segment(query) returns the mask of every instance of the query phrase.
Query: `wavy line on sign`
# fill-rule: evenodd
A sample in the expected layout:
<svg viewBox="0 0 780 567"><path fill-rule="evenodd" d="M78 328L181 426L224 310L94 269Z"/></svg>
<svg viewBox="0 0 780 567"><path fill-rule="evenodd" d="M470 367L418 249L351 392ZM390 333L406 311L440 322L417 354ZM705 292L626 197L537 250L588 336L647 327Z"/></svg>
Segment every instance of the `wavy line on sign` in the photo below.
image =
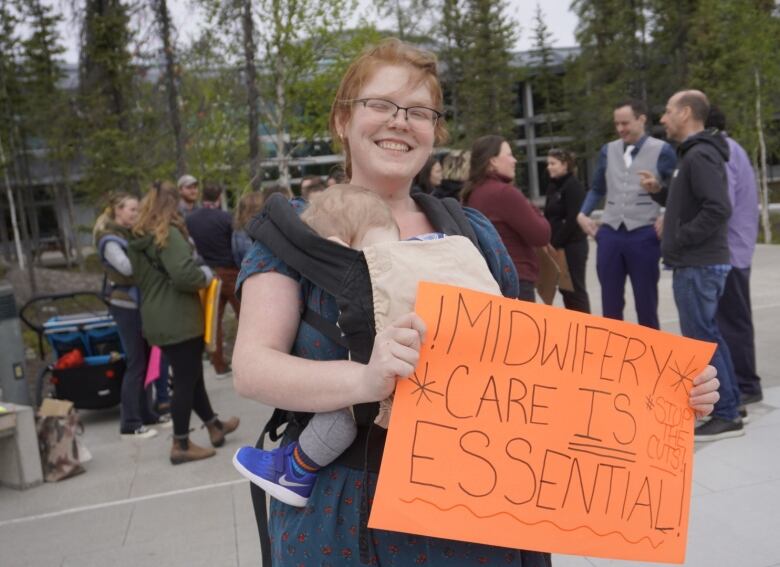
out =
<svg viewBox="0 0 780 567"><path fill-rule="evenodd" d="M571 532L581 529L585 529L600 537L604 537L615 534L620 535L626 542L636 545L647 539L650 546L655 550L665 542L661 541L656 544L647 536L644 536L635 541L628 538L619 531L614 531L603 534L595 531L593 528L583 525L567 529L560 526L550 520L540 520L536 522L526 522L508 512L503 511L481 516L476 513L468 507L462 504L456 504L448 508L441 507L436 504L415 496L412 500L398 499L405 504L411 504L417 501L427 504L443 512L448 512L456 508L463 508L470 513L477 519L489 519L501 515L505 515L524 525L533 526L543 523L547 523L551 524L562 531Z"/></svg>

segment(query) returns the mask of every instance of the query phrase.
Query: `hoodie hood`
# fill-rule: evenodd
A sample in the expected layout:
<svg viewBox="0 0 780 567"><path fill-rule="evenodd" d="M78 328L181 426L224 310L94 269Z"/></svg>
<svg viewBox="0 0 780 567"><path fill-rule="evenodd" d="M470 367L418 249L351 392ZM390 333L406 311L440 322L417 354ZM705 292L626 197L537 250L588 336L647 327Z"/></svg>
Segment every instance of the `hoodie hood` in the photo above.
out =
<svg viewBox="0 0 780 567"><path fill-rule="evenodd" d="M729 147L725 137L721 135L717 129L711 128L700 132L688 138L680 144L678 151L680 155L683 155L693 147L702 144L712 146L722 157L724 161L728 161L730 154Z"/></svg>
<svg viewBox="0 0 780 567"><path fill-rule="evenodd" d="M142 252L146 250L156 248L154 241L154 236L151 234L147 234L142 236L132 238L128 244L129 248L130 248L139 252Z"/></svg>

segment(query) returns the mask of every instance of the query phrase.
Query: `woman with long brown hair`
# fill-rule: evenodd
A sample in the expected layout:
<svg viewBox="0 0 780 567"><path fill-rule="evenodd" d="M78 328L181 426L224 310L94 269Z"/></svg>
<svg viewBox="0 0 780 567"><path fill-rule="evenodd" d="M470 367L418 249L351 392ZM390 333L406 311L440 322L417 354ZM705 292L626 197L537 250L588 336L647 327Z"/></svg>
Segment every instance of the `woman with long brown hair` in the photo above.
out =
<svg viewBox="0 0 780 567"><path fill-rule="evenodd" d="M173 368L173 386L172 411L174 440L170 455L171 463L176 464L207 458L216 454L213 449L200 447L189 440L190 413L194 410L207 428L211 443L215 448L224 444L225 435L237 429L239 421L235 416L222 422L212 409L203 378L204 318L198 290L207 286L213 276L207 266L197 266L184 220L177 208L179 195L172 183L155 183L142 201L138 220L133 229L129 249L135 280L141 291L141 312L144 335L149 342L160 347Z"/></svg>
<svg viewBox="0 0 780 567"><path fill-rule="evenodd" d="M539 263L534 248L545 246L550 242L550 225L514 184L516 161L508 142L502 136L489 135L478 138L472 145L469 178L463 190L462 197L463 204L481 211L495 226L510 255L517 270L520 283L519 299L535 302L535 284L539 274Z"/></svg>
<svg viewBox="0 0 780 567"><path fill-rule="evenodd" d="M248 225L252 218L262 209L265 198L260 191L251 191L240 198L235 215L231 246L234 262L240 268L243 258L251 247L252 241L247 232Z"/></svg>

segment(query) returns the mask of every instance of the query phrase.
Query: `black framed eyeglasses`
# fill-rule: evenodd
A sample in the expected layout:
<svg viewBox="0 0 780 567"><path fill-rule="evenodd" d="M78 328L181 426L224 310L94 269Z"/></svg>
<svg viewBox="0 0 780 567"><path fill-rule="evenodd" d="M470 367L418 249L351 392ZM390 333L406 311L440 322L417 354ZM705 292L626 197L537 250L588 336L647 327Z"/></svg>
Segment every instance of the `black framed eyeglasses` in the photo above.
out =
<svg viewBox="0 0 780 567"><path fill-rule="evenodd" d="M372 112L375 117L380 120L388 120L397 116L399 111L404 111L404 115L407 122L413 129L424 130L433 129L436 125L439 119L443 115L440 111L424 106L419 106L403 107L389 100L378 98L363 98L342 101L347 104L362 104L364 108Z"/></svg>

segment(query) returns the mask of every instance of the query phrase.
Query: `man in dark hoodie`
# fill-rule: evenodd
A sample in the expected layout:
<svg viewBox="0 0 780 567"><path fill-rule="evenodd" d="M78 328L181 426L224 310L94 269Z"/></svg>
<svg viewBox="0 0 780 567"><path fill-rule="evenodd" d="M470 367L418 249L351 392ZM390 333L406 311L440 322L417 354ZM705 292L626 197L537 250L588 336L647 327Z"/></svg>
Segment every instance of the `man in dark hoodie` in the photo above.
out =
<svg viewBox="0 0 780 567"><path fill-rule="evenodd" d="M661 247L664 263L673 270L673 291L678 310L681 331L684 336L716 343L717 347L711 363L716 368L720 384L720 398L710 420L695 427L695 441L707 441L744 435L743 422L738 412L739 396L730 353L716 321L716 312L730 267L730 256L727 237L731 210L725 164L729 157L729 148L724 138L715 130L704 130L704 124L709 112L709 103L704 93L694 90L679 91L669 99L661 121L670 139L678 142L678 164L668 188L662 188L653 174L646 171L639 172L642 186L660 203L666 205Z"/></svg>

